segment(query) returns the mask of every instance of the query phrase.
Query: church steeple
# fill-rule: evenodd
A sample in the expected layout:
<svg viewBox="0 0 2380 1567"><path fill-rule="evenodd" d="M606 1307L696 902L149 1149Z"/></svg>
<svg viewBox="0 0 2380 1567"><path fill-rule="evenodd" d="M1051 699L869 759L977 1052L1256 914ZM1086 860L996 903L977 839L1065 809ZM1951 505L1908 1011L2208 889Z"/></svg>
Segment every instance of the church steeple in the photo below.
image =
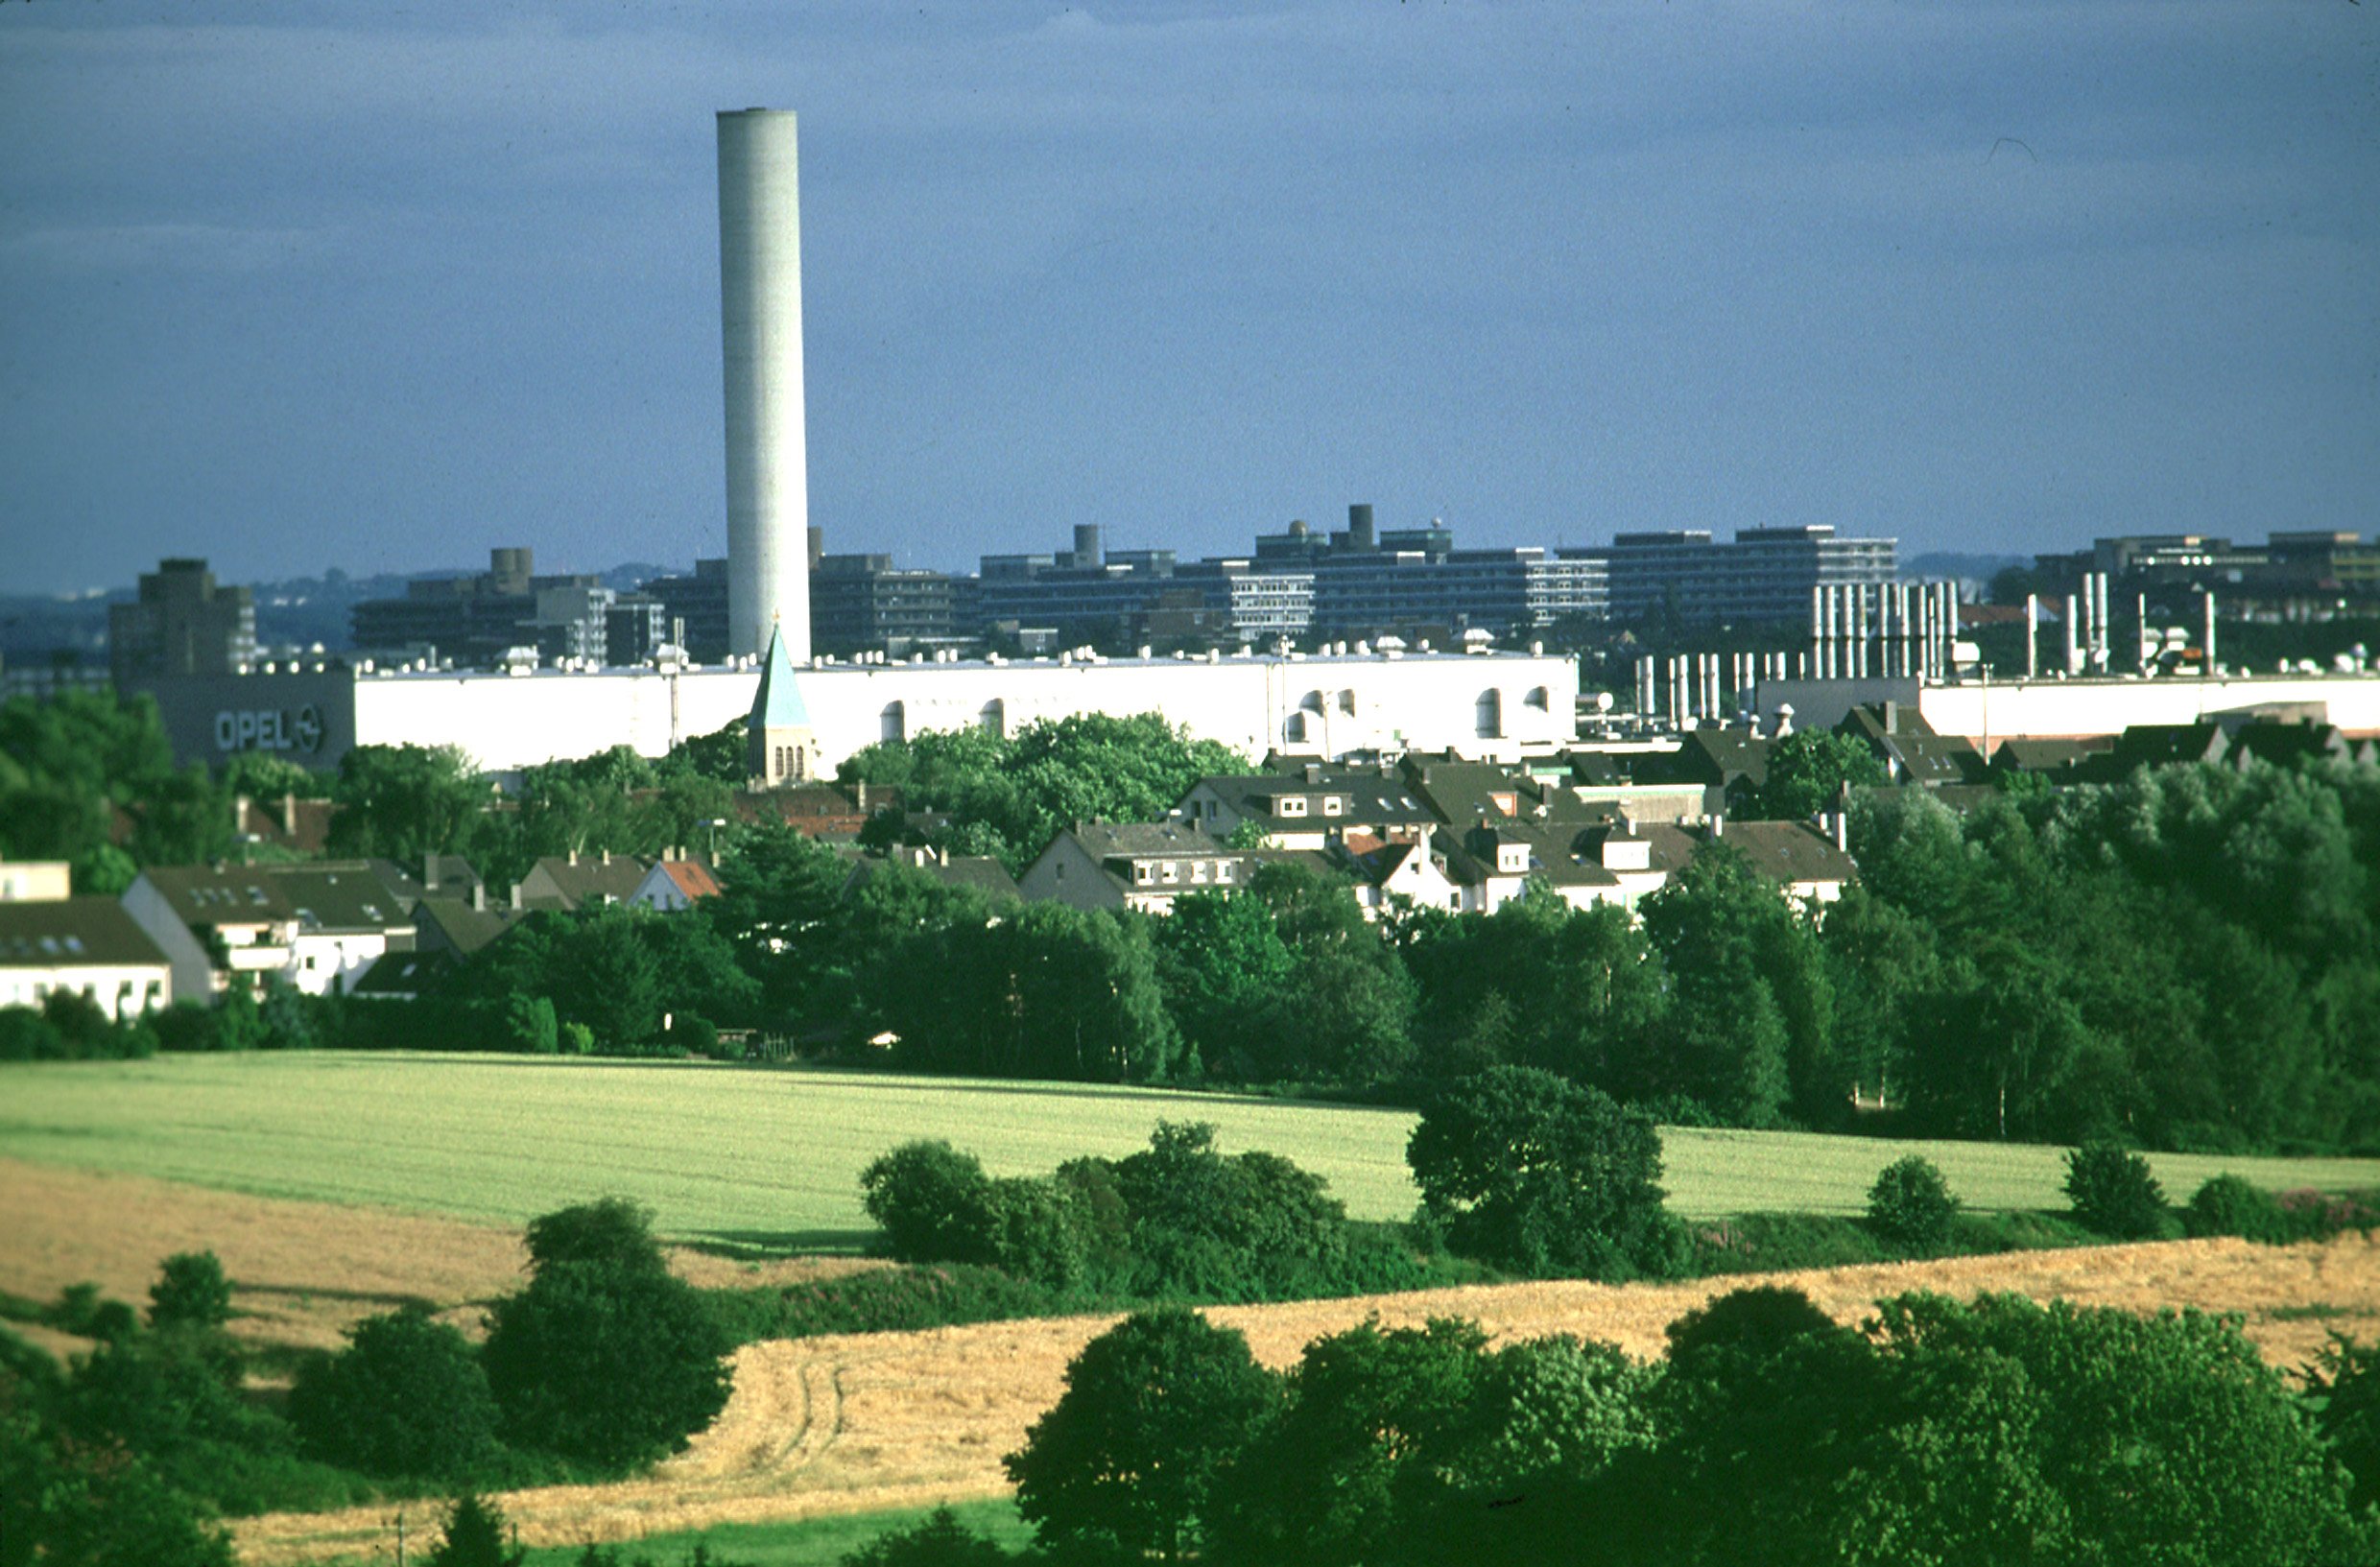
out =
<svg viewBox="0 0 2380 1567"><path fill-rule="evenodd" d="M786 646L781 625L774 627L748 724L748 768L759 787L773 789L817 780L821 771L821 751Z"/></svg>

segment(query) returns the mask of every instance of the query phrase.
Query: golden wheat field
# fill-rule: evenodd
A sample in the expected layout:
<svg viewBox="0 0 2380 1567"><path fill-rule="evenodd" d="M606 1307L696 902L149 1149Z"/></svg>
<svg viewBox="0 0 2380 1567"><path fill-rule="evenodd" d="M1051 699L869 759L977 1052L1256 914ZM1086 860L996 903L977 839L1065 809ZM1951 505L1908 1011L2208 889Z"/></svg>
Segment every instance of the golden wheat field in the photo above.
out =
<svg viewBox="0 0 2380 1567"><path fill-rule="evenodd" d="M68 1285L88 1281L112 1297L142 1304L163 1258L181 1250L213 1249L234 1287L232 1333L254 1347L336 1348L345 1328L366 1317L418 1302L476 1337L484 1305L522 1286L525 1257L519 1229L366 1208L247 1196L133 1175L90 1172L0 1158L0 1291L45 1302ZM671 1250L673 1270L699 1287L780 1283L881 1266L859 1258L823 1258L745 1263L680 1247ZM54 1349L79 1346L37 1327L16 1329Z"/></svg>
<svg viewBox="0 0 2380 1567"><path fill-rule="evenodd" d="M1031 1421L1058 1396L1066 1361L1114 1318L1078 1318L751 1344L736 1357L734 1396L720 1420L683 1454L639 1481L513 1492L502 1500L524 1543L564 1545L735 1523L758 1523L1002 1494L1001 1455L1018 1446ZM1965 1296L1995 1290L2146 1311L2173 1305L2239 1313L2268 1360L2288 1369L2304 1364L2333 1328L2369 1338L2380 1326L2380 1242L2353 1235L2323 1245L2273 1249L2229 1239L2032 1253L1769 1275L1799 1286L1840 1319L1856 1322L1877 1297L1921 1288ZM1499 1339L1570 1333L1608 1340L1640 1356L1658 1353L1664 1326L1678 1314L1746 1280L1612 1287L1572 1282L1474 1288L1293 1305L1214 1309L1210 1317L1244 1330L1260 1360L1285 1366L1309 1340L1374 1317L1393 1326L1451 1314L1479 1321ZM250 1519L235 1528L243 1558L261 1567L372 1556L388 1548L390 1508Z"/></svg>

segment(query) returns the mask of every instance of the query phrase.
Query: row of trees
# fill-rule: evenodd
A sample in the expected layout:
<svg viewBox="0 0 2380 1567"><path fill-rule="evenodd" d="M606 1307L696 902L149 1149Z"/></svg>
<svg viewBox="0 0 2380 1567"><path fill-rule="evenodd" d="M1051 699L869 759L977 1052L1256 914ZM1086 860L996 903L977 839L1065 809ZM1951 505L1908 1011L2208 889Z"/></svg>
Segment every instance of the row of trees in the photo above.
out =
<svg viewBox="0 0 2380 1567"><path fill-rule="evenodd" d="M1644 1364L1606 1344L1559 1337L1492 1347L1476 1325L1448 1318L1394 1329L1372 1322L1315 1341L1284 1374L1258 1365L1240 1334L1180 1310L1137 1315L1091 1342L1068 1367L1064 1394L1006 1460L1023 1511L1054 1559L1389 1564L1478 1560L1583 1563L2173 1562L2274 1564L2368 1560L2380 1547L2380 1425L2372 1420L2380 1371L2368 1351L2335 1347L2302 1397L2262 1363L2232 1322L2190 1313L2148 1317L1990 1294L1966 1303L1922 1294L1887 1300L1860 1329L1841 1327L1797 1292L1762 1287L1729 1294L1670 1324L1666 1358Z"/></svg>

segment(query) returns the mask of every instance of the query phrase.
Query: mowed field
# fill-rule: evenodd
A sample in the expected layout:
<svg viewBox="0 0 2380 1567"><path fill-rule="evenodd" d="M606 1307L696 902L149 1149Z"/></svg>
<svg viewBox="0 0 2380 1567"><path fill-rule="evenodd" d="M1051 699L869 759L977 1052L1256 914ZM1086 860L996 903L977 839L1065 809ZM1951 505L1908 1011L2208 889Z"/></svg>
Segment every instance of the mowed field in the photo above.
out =
<svg viewBox="0 0 2380 1567"><path fill-rule="evenodd" d="M311 1053L12 1065L0 1072L0 1158L144 1175L259 1196L351 1204L512 1226L569 1202L615 1193L649 1204L663 1234L689 1243L768 1251L859 1248L870 1233L857 1183L867 1162L906 1139L939 1136L978 1154L995 1175L1041 1173L1079 1153L1121 1155L1141 1148L1160 1119L1214 1122L1224 1151L1268 1150L1320 1173L1356 1219L1403 1220L1417 1200L1403 1157L1414 1117L1399 1111L1127 1088L947 1080L682 1063L468 1056ZM1879 1168L1912 1150L1935 1159L1967 1205L1986 1210L2060 1208L2061 1151L2050 1147L1910 1143L1784 1133L1667 1128L1664 1143L1672 1208L1693 1219L1761 1210L1857 1213ZM2208 1175L2229 1170L2269 1187L2380 1188L2380 1161L2156 1155L2152 1160L2170 1197L2182 1200ZM0 1184L0 1224L18 1201Z"/></svg>

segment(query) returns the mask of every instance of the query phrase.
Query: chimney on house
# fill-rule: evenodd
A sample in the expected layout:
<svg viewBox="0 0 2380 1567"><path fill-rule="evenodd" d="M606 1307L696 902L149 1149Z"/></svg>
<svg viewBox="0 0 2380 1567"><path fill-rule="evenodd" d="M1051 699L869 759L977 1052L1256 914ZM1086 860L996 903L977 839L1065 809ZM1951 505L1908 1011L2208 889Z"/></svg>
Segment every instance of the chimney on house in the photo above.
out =
<svg viewBox="0 0 2380 1567"><path fill-rule="evenodd" d="M1304 769L1304 774L1305 782L1310 786L1319 785L1321 780L1322 767L1318 763L1307 763Z"/></svg>
<svg viewBox="0 0 2380 1567"><path fill-rule="evenodd" d="M580 855L576 847L567 851L566 864L575 867L579 863Z"/></svg>
<svg viewBox="0 0 2380 1567"><path fill-rule="evenodd" d="M435 894L440 890L440 856L435 849L425 850L424 859L423 887L428 893Z"/></svg>
<svg viewBox="0 0 2380 1567"><path fill-rule="evenodd" d="M1834 843L1838 850L1847 854L1847 811L1839 811L1834 813L1832 820Z"/></svg>
<svg viewBox="0 0 2380 1567"><path fill-rule="evenodd" d="M235 795L233 801L232 827L235 837L248 831L248 823L252 802L250 795Z"/></svg>
<svg viewBox="0 0 2380 1567"><path fill-rule="evenodd" d="M516 882L512 884L511 905L513 912L518 913L524 909L525 904L523 884Z"/></svg>
<svg viewBox="0 0 2380 1567"><path fill-rule="evenodd" d="M1715 813L1708 818L1708 829L1710 838L1715 842L1724 838L1725 819L1723 815Z"/></svg>
<svg viewBox="0 0 2380 1567"><path fill-rule="evenodd" d="M1898 704L1896 700L1887 700L1882 704L1882 724L1885 734L1897 734Z"/></svg>
<svg viewBox="0 0 2380 1567"><path fill-rule="evenodd" d="M601 865L607 867L611 863L612 856L609 848L605 848L601 853Z"/></svg>
<svg viewBox="0 0 2380 1567"><path fill-rule="evenodd" d="M485 913L487 909L487 890L484 882L473 883L472 893L472 907L475 912Z"/></svg>

